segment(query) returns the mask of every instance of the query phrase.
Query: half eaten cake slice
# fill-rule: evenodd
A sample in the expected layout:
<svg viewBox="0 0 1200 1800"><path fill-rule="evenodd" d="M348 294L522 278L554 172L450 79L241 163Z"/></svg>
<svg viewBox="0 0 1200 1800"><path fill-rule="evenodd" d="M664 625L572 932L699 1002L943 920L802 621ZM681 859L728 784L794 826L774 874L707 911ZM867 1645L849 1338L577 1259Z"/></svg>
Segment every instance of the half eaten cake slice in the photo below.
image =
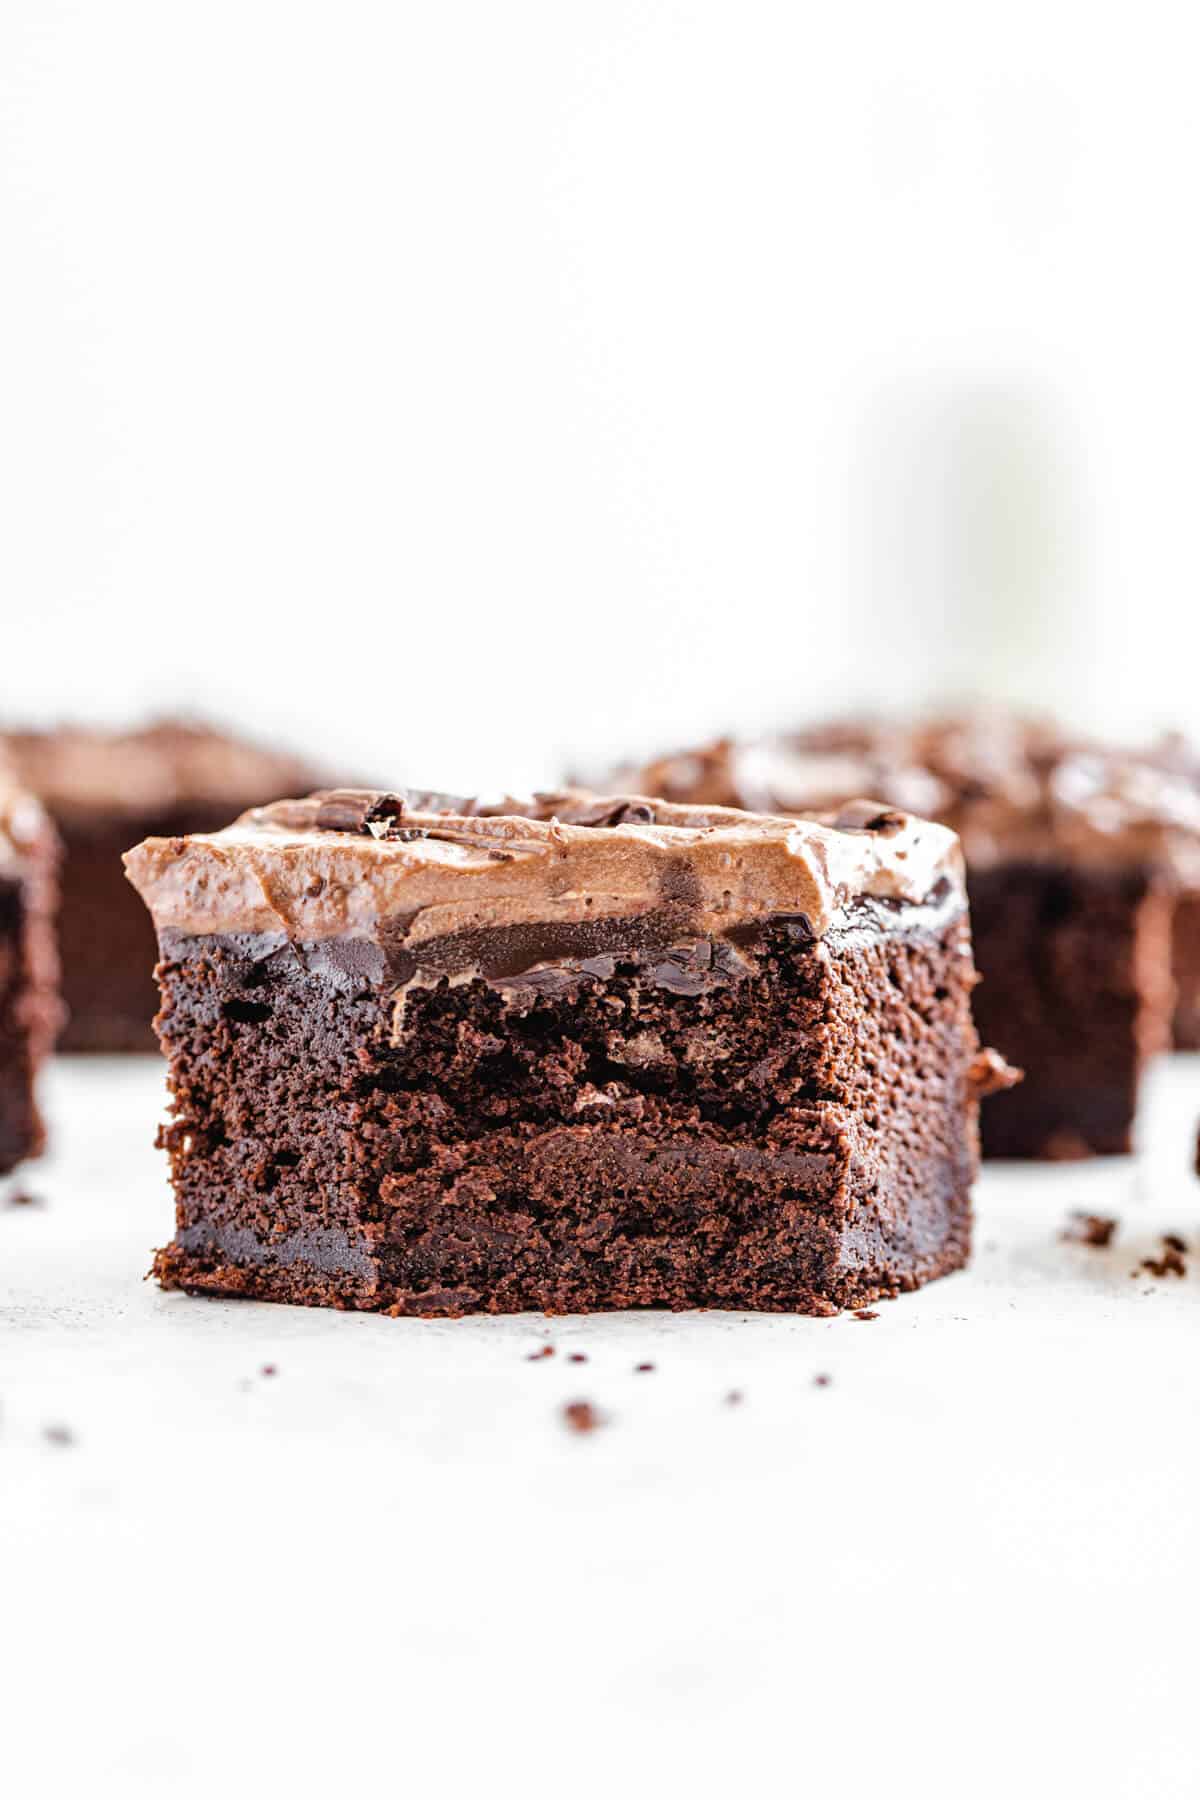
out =
<svg viewBox="0 0 1200 1800"><path fill-rule="evenodd" d="M165 1287L421 1315L665 1306L827 1312L914 1287L962 1265L968 1252L978 1093L1004 1074L978 1047L969 1002L975 979L959 846L951 830L859 801L826 823L570 792L494 804L429 793L336 791L265 807L216 834L144 841L125 860L159 932L162 1006L156 1025L168 1062L173 1120L164 1130L177 1202L177 1235L155 1262Z"/></svg>

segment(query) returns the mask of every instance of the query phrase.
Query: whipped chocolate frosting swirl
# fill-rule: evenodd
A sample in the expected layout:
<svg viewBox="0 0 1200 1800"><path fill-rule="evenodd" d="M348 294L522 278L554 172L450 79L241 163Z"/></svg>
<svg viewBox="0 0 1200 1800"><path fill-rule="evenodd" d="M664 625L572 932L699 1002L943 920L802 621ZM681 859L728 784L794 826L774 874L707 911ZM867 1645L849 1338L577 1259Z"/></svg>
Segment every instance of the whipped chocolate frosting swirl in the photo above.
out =
<svg viewBox="0 0 1200 1800"><path fill-rule="evenodd" d="M816 937L830 930L855 900L965 905L961 854L953 833L875 801L859 802L827 820L757 815L720 807L673 805L635 794L600 796L578 790L491 801L409 790L332 790L253 810L219 834L147 840L125 856L127 874L147 903L160 934L282 933L295 944L349 937L402 944L406 958L425 961L424 946L471 933L582 925L667 915L695 936L723 936L781 914L799 918Z"/></svg>

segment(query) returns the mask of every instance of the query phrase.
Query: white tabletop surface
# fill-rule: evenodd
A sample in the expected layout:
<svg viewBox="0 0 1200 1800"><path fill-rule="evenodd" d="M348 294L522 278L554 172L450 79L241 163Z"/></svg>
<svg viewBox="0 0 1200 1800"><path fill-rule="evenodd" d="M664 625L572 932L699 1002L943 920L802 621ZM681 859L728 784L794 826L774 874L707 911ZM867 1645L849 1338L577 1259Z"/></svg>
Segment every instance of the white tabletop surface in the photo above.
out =
<svg viewBox="0 0 1200 1800"><path fill-rule="evenodd" d="M170 1197L152 1137L163 1084L153 1059L59 1061L46 1083L55 1150L18 1179L44 1206L0 1208L0 1779L13 1795L69 1794L765 1792L846 1794L1194 1796L1199 1792L1197 1601L1200 1596L1200 1186L1190 1170L1200 1059L1174 1058L1152 1081L1140 1157L1077 1166L989 1168L980 1182L977 1251L972 1269L879 1309L875 1321L719 1314L409 1321L164 1295L143 1279L151 1247L169 1236ZM1119 1216L1120 1232L1107 1252L1060 1241L1071 1207ZM1169 1230L1195 1248L1184 1280L1139 1269ZM574 1397L593 1401L608 1423L588 1436L566 1430L560 1408Z"/></svg>

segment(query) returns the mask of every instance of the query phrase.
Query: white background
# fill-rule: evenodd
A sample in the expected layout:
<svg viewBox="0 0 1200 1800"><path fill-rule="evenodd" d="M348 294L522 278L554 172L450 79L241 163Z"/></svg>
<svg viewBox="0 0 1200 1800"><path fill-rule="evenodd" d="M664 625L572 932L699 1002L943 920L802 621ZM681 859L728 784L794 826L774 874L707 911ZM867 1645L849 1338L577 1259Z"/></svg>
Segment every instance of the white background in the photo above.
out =
<svg viewBox="0 0 1200 1800"><path fill-rule="evenodd" d="M8 713L126 712L184 702L291 735L389 778L489 787L557 776L564 762L868 699L984 686L1130 726L1190 717L1198 647L1195 471L1200 293L1194 211L1200 128L1187 9L849 5L550 0L310 4L303 0L5 0L0 9L0 577L7 633L0 703Z"/></svg>
<svg viewBox="0 0 1200 1800"><path fill-rule="evenodd" d="M1198 662L1195 420L1198 415L1195 53L1182 8L528 1L0 0L0 706L10 716L109 716L186 703L402 780L492 788L708 730L971 687L1043 702L1122 728L1190 720ZM0 1215L0 1786L16 1794L753 1793L1195 1795L1196 1284L1129 1279L1166 1228L1196 1237L1194 1065L1176 1062L1147 1158L1089 1170L987 1171L974 1270L882 1310L878 1321L616 1319L555 1326L560 1357L529 1365L539 1321L424 1326L167 1298L139 1279L170 1214L160 1160L149 1148L154 1069L54 1071L55 1161L29 1177L51 1206ZM1058 1244L1061 1217L1080 1201L1123 1215L1111 1257ZM579 1387L613 1414L606 1432L571 1439L556 1410ZM586 1387L560 1358L570 1342L587 1347Z"/></svg>
<svg viewBox="0 0 1200 1800"><path fill-rule="evenodd" d="M59 1059L50 1087L55 1155L24 1178L46 1207L0 1210L0 1786L6 1795L188 1800L344 1794L547 1797L825 1795L906 1800L1195 1800L1200 1784L1195 1702L1200 1462L1196 1421L1200 1198L1192 1171L1200 1057L1160 1068L1144 1112L1142 1156L1081 1165L986 1168L973 1267L856 1320L727 1313L419 1321L163 1295L141 1276L171 1217L161 1160L149 1142L162 1079L151 1059ZM1060 1242L1069 1209L1081 1206L1121 1220L1109 1251ZM1184 1280L1144 1272L1169 1230L1191 1245ZM609 1423L587 1437L566 1430L560 1407L578 1397L602 1407Z"/></svg>

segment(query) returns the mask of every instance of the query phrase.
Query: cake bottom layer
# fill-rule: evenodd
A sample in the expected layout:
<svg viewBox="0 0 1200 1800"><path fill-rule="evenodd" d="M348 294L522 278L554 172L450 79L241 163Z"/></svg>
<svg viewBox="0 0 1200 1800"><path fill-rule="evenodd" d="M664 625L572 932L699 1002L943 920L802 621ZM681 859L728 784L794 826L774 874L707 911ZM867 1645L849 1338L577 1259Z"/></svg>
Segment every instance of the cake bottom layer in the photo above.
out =
<svg viewBox="0 0 1200 1800"><path fill-rule="evenodd" d="M816 1113L765 1145L723 1144L696 1132L666 1138L589 1126L561 1127L528 1135L504 1133L439 1152L429 1169L387 1179L381 1197L387 1224L377 1231L350 1232L321 1226L261 1236L245 1224L201 1220L182 1229L154 1266L164 1287L432 1316L539 1310L554 1313L657 1306L675 1309L702 1307L828 1313L914 1288L964 1265L970 1248L970 1202L960 1160L923 1168L920 1205L889 1207L873 1191L873 1159L857 1150L852 1124Z"/></svg>

